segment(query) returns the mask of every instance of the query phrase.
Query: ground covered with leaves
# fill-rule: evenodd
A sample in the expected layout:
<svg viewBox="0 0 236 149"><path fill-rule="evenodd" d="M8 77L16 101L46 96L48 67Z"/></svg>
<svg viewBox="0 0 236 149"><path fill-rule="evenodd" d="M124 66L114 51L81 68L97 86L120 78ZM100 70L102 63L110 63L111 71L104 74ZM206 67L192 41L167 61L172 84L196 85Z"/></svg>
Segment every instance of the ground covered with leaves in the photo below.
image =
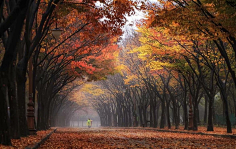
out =
<svg viewBox="0 0 236 149"><path fill-rule="evenodd" d="M41 141L44 137L55 129L56 128L52 128L48 130L37 131L36 134L37 135L30 135L26 137L22 137L19 139L12 139L11 138L12 146L5 146L0 144L0 149L23 149L28 146L33 145Z"/></svg>
<svg viewBox="0 0 236 149"><path fill-rule="evenodd" d="M134 129L116 128L59 128L56 132L52 134L50 138L43 144L39 148L66 148L64 149L79 148L101 149L106 148L136 148L134 149L143 148L236 148L236 140L228 138L220 137L215 137L210 135L194 134L164 132L160 132L155 130Z"/></svg>

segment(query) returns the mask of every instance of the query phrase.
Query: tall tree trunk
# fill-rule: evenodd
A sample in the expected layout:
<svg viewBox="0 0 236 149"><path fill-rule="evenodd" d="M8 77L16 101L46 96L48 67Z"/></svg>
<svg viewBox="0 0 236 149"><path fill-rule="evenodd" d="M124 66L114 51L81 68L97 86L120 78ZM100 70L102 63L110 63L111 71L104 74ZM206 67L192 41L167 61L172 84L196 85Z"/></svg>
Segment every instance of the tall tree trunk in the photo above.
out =
<svg viewBox="0 0 236 149"><path fill-rule="evenodd" d="M156 115L155 117L156 121L156 125L154 122L154 128L157 128L158 126L159 112L159 108L160 106L159 101L156 107L155 115Z"/></svg>
<svg viewBox="0 0 236 149"><path fill-rule="evenodd" d="M210 99L209 97L209 106L208 111L209 109L208 120L207 131L214 131L213 126L213 109L214 101L214 97L213 95Z"/></svg>
<svg viewBox="0 0 236 149"><path fill-rule="evenodd" d="M111 113L109 111L108 116L108 126L112 126L112 124L111 121L112 123L111 117Z"/></svg>
<svg viewBox="0 0 236 149"><path fill-rule="evenodd" d="M117 114L118 118L118 126L121 127L122 125L122 116L121 118L122 113L121 108L119 103L117 106L117 110L118 116Z"/></svg>
<svg viewBox="0 0 236 149"><path fill-rule="evenodd" d="M161 101L161 109L162 107L161 116L160 127L161 129L164 128L165 124L165 109L166 111L165 106L165 101Z"/></svg>
<svg viewBox="0 0 236 149"><path fill-rule="evenodd" d="M150 127L153 127L153 118L154 120L153 115L153 111L154 107L153 109L153 103L154 105L153 100L151 96L150 103Z"/></svg>
<svg viewBox="0 0 236 149"><path fill-rule="evenodd" d="M229 116L228 107L228 101L226 93L226 84L222 82L219 75L217 75L218 82L217 83L218 86L220 90L222 100L224 104L224 112L226 120L227 129L227 133L232 133L232 129L230 120Z"/></svg>
<svg viewBox="0 0 236 149"><path fill-rule="evenodd" d="M208 97L209 96L205 95L205 104L204 117L204 124L208 123L207 122L208 108L207 109L208 105ZM209 108L210 108L210 107L209 106Z"/></svg>
<svg viewBox="0 0 236 149"><path fill-rule="evenodd" d="M157 112L155 111L159 110L157 108L157 102L158 101L154 100L153 109L153 120L154 118L153 127L156 128L157 126Z"/></svg>
<svg viewBox="0 0 236 149"><path fill-rule="evenodd" d="M188 130L188 117L187 106L187 102L186 93L184 96L183 106L184 118L184 130Z"/></svg>
<svg viewBox="0 0 236 149"><path fill-rule="evenodd" d="M136 108L134 108L133 113L133 117L134 121L133 119L134 123L133 126L136 127L138 127L138 114L136 112ZM133 105L136 107L138 105Z"/></svg>
<svg viewBox="0 0 236 149"><path fill-rule="evenodd" d="M194 106L193 111L194 109L193 118L193 130L197 131L198 129L198 106L197 99L194 99L194 101L193 108Z"/></svg>
<svg viewBox="0 0 236 149"><path fill-rule="evenodd" d="M234 104L234 117L236 117L236 104L235 93L233 89L232 94L232 96ZM235 126L236 124L236 123L234 124Z"/></svg>
<svg viewBox="0 0 236 149"><path fill-rule="evenodd" d="M50 121L49 118L49 107L47 106L45 106L44 113L44 121L45 119L44 124L44 130L46 130L50 128L49 121Z"/></svg>
<svg viewBox="0 0 236 149"><path fill-rule="evenodd" d="M144 123L144 127L147 127L147 111L146 107L143 106L142 108L143 108L142 112L143 112Z"/></svg>
<svg viewBox="0 0 236 149"><path fill-rule="evenodd" d="M9 108L8 99L8 88L7 77L3 74L1 72L0 83L1 84L0 91L0 120L1 118L0 125L0 136L1 134L0 140L0 144L7 145L11 145L10 130L10 118L9 111L8 106Z"/></svg>
<svg viewBox="0 0 236 149"><path fill-rule="evenodd" d="M16 83L15 68L13 65L11 68L11 73L10 73L12 77L11 78L10 83L10 87L8 92L9 94L10 100L9 98L10 112L11 129L11 137L14 139L18 139L20 138L19 127L19 120L18 103L17 94Z"/></svg>
<svg viewBox="0 0 236 149"><path fill-rule="evenodd" d="M128 120L129 124L128 122L128 127L132 127L133 125L133 120L132 122L133 118L133 113L131 107L132 106L128 106L130 107L128 110Z"/></svg>
<svg viewBox="0 0 236 149"><path fill-rule="evenodd" d="M115 113L113 113L113 122L115 127L117 127L117 114Z"/></svg>
<svg viewBox="0 0 236 149"><path fill-rule="evenodd" d="M177 113L176 111L177 115L176 113L176 118L175 129L179 129L180 117L180 107L176 107Z"/></svg>
<svg viewBox="0 0 236 149"><path fill-rule="evenodd" d="M226 117L225 121L226 120L227 129L227 133L232 133L232 129L230 120L229 116L228 107L227 97L225 93L222 92L221 95L222 95L222 99L224 103L225 107L224 105L225 108L224 109L225 119Z"/></svg>
<svg viewBox="0 0 236 149"><path fill-rule="evenodd" d="M139 118L140 126L144 126L143 118L142 114L142 110L141 105L138 106L139 112Z"/></svg>
<svg viewBox="0 0 236 149"><path fill-rule="evenodd" d="M172 98L171 96L172 100L171 98L173 105L173 118L175 126L175 129L178 129L178 124L179 126L178 121L178 109L177 104L173 96Z"/></svg>
<svg viewBox="0 0 236 149"><path fill-rule="evenodd" d="M168 129L171 129L170 114L169 109L170 105L170 101L166 101L166 117L167 121Z"/></svg>
<svg viewBox="0 0 236 149"><path fill-rule="evenodd" d="M23 136L24 137L28 135L28 128L26 118L26 104L25 97L26 99L25 90L25 86L26 78L23 76L19 74L17 74L17 93L18 97L19 113L19 118L20 132L20 136Z"/></svg>
<svg viewBox="0 0 236 149"><path fill-rule="evenodd" d="M43 103L41 98L39 95L38 102L38 115L37 126L37 130L42 130L43 128L42 123L43 125ZM41 92L38 93L41 94Z"/></svg>

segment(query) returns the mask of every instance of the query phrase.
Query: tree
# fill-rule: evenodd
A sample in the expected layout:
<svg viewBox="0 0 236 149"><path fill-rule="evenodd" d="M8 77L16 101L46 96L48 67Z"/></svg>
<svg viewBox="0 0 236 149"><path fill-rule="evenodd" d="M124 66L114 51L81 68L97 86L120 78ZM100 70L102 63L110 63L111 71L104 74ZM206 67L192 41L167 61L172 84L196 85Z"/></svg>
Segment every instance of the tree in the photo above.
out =
<svg viewBox="0 0 236 149"><path fill-rule="evenodd" d="M43 42L53 24L57 20L54 18L56 13L66 15L70 12L76 10L71 8L76 8L81 15L80 21L84 17L86 21L90 23L94 26L100 26L100 30L110 31L117 34L121 33L119 27L125 22L123 14L132 12L134 3L127 0L114 3L109 3L106 1L99 1L107 7L102 8L96 7L94 1L72 1L72 2L56 0L44 1L39 0L37 1L24 1L21 0L17 1L1 1L1 18L6 18L1 20L0 28L0 32L5 54L2 60L0 72L1 76L0 85L1 83L1 89L0 93L1 97L1 119L3 119L0 124L1 128L0 133L4 139L1 138L0 142L3 144L10 144L9 126L10 126L9 118L7 110L9 97L13 96L16 103L12 104L17 106L17 102L19 103L20 131L19 130L21 136L27 136L27 128L25 116L25 87L27 67L31 56L36 50L41 48ZM107 20L102 23L98 20L103 17L106 16ZM16 75L16 81L10 79L10 77ZM12 110L17 108L11 106ZM109 12L113 10L113 15ZM17 53L18 55L18 59L16 59ZM14 85L15 81L18 84ZM16 90L18 95L16 97ZM68 11L62 11L67 9ZM13 92L8 92L8 90Z"/></svg>

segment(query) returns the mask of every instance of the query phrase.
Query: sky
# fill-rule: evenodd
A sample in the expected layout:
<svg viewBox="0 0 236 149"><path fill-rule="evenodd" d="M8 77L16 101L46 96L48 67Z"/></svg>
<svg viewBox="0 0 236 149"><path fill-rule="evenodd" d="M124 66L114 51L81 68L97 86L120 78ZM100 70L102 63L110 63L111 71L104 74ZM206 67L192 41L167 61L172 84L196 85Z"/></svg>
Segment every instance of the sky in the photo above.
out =
<svg viewBox="0 0 236 149"><path fill-rule="evenodd" d="M126 16L127 20L127 22L123 28L124 29L122 29L124 33L123 34L121 37L123 38L123 39L127 37L132 36L132 34L137 28L136 24L140 22L143 19L145 19L145 13L140 11L136 10L134 15L130 16ZM157 0L147 0L148 2L152 3L156 3L159 1Z"/></svg>
<svg viewBox="0 0 236 149"><path fill-rule="evenodd" d="M122 27L123 33L124 34L120 37L123 39L128 38L126 37L132 36L132 33L135 32L135 31L137 28L136 24L141 20L145 18L145 13L137 10L135 10L135 14L131 16L126 15L128 16L126 16L127 20L127 22L123 28ZM98 0L96 3L97 8L98 7L103 7L101 3ZM158 0L146 0L147 2L152 3L158 2ZM137 0L139 1L146 1L144 0ZM132 0L135 1L136 1L136 0ZM109 0L111 1L113 0Z"/></svg>

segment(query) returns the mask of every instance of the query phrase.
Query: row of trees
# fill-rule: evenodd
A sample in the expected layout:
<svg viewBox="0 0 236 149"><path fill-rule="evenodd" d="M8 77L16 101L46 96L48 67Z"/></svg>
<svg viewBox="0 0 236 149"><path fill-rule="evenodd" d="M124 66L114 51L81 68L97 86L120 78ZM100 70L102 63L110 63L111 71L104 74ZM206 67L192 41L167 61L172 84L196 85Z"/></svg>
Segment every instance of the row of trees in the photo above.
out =
<svg viewBox="0 0 236 149"><path fill-rule="evenodd" d="M156 5L151 5L148 7L150 17L144 21L138 30L138 34L134 35L122 43L123 51L120 55L119 69L121 69L122 75L111 78L103 86L110 94L106 96L102 95L93 101L94 105L101 117L102 125L127 126L146 126L149 122L151 127L157 127L159 121L160 129L166 125L170 128L172 123L178 128L182 116L185 129L190 129L197 130L200 121L199 112L200 104L204 105L204 122L207 123L207 131L213 131L213 127L215 114L220 109L215 109L216 103L216 96L221 98L221 111L227 126L227 133L232 133L232 126L230 120L230 114L235 114L236 103L235 100L235 49L235 21L234 17L235 13L235 2L229 1L205 1L195 0L185 1L179 0L175 1L170 0L166 1L161 1Z"/></svg>
<svg viewBox="0 0 236 149"><path fill-rule="evenodd" d="M184 124L185 129L189 129L189 116L193 116L193 129L196 130L199 124L207 124L207 131L213 131L213 127L216 122L216 114L222 115L226 118L225 112L228 112L228 115L233 114L235 115L235 110L234 89L232 81L225 84L227 95L228 109L224 105L222 98L223 98L217 85L217 80L214 78L212 86L209 78L212 74L208 74L204 77L205 81L201 82L192 72L190 78L188 73L184 74L178 73L174 70L169 70L165 68L162 72L157 75L153 75L149 68L145 68L146 64L142 62L133 54L125 61L128 67L124 67L133 73L126 75L119 75L111 76L105 81L96 82L99 88L107 92L100 92L101 95L95 95L91 93L85 97L91 96L91 102L100 115L101 123L104 126L118 126L122 127L137 126L147 126L164 128L167 125L169 129L173 125L177 129L180 124ZM212 100L206 93L202 85L211 85L214 91ZM189 107L192 105L193 115L189 115ZM204 115L200 115L199 109L203 110ZM99 93L99 90L92 89L94 92ZM87 90L92 90L89 86ZM226 119L221 120L226 122ZM231 127L231 124L226 128Z"/></svg>
<svg viewBox="0 0 236 149"><path fill-rule="evenodd" d="M105 75L113 73L113 70L107 65L113 63L113 53L118 49L114 44L117 35L121 34L120 26L125 23L124 14L128 14L134 9L135 3L128 1L130 0L111 3L104 1L99 1L103 7L96 5L96 1L78 0L71 1L61 0L18 0L12 1L4 0L0 2L0 29L1 41L0 54L1 54L0 79L0 144L11 145L11 138L18 138L29 134L27 125L26 110L26 105L29 101L30 111L34 111L33 107L35 102L36 119L37 128L30 128L32 132L36 130L48 129L51 124L59 123L57 117L64 118L82 107L74 101L69 101L68 96L72 90L87 80L82 76L87 76L89 80L98 80L104 78ZM51 30L58 26L64 28L60 39L56 41L53 36ZM100 20L106 16L106 20L102 21ZM66 110L69 107L71 111Z"/></svg>
<svg viewBox="0 0 236 149"><path fill-rule="evenodd" d="M0 143L10 145L10 139L28 135L28 131L26 119L26 104L28 99L36 103L37 130L46 129L55 124L66 125L66 119L76 111L84 106L74 101L69 101L69 94L86 80L97 80L106 79L105 75L114 73L114 54L117 50L117 46L113 44L117 35L121 34L121 27L125 22L124 14L132 14L135 6L148 10L149 16L140 26L139 33L123 43L123 49L117 62L117 69L121 74L110 77L105 81L100 81L99 94L91 90L85 96L90 97L91 103L98 112L103 126L146 126L157 127L158 121L161 129L167 124L169 128L173 123L177 129L183 116L185 129L190 128L196 131L200 120L199 115L199 105L204 98L205 113L204 120L209 131L213 131L215 96L220 94L228 133L232 132L229 114L235 112L235 102L234 97L236 83L235 68L235 54L236 50L235 29L235 2L221 0L217 1L183 0L175 0L159 1L157 5L144 3L141 7L138 2L127 0L117 0L113 2L103 0L99 2L83 0L68 1L58 0L35 1L23 0L10 1L6 0L0 2L0 32L1 38L0 95ZM63 33L59 40L54 39L50 31L58 25L65 27ZM188 115L193 122L193 127L188 120ZM27 82L29 86L29 93L27 93Z"/></svg>

